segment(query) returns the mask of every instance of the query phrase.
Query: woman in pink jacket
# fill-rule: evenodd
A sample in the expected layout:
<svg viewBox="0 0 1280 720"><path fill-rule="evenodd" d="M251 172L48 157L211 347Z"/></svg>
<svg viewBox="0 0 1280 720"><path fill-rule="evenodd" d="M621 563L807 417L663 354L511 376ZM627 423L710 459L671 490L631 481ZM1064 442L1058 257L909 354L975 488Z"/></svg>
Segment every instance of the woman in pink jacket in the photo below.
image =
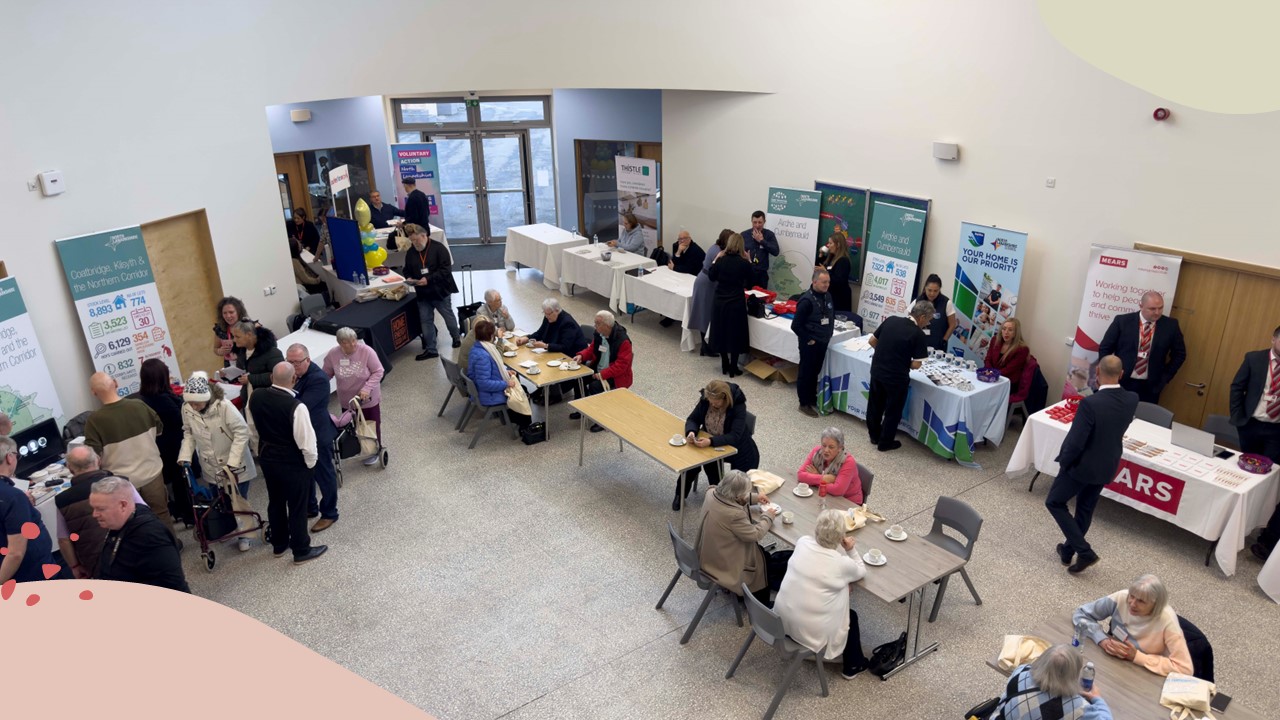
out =
<svg viewBox="0 0 1280 720"><path fill-rule="evenodd" d="M384 374L384 369L374 350L358 340L357 335L351 328L343 327L336 332L338 346L327 353L321 366L328 376L337 380L337 396L342 409L350 408L350 400L358 397L365 417L376 424L378 440L381 445L380 384ZM379 454L375 454L364 461L364 465L375 465L379 459Z"/></svg>
<svg viewBox="0 0 1280 720"><path fill-rule="evenodd" d="M863 503L863 493L856 462L850 453L846 452L843 432L835 427L828 427L822 432L820 444L811 450L797 473L797 481L815 486L827 485L827 495L832 496L842 496L859 505Z"/></svg>

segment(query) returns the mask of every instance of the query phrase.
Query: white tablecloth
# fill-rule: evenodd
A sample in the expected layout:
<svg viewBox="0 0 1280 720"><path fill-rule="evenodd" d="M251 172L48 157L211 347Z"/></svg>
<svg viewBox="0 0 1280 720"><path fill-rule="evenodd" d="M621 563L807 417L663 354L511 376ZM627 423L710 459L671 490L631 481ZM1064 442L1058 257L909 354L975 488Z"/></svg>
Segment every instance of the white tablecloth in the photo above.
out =
<svg viewBox="0 0 1280 720"><path fill-rule="evenodd" d="M323 360L331 349L338 347L336 336L308 328L298 330L278 339L278 346L282 353L286 353L290 345L297 343L307 347L309 357L318 365L323 365ZM336 392L336 379L330 378L331 393Z"/></svg>
<svg viewBox="0 0 1280 720"><path fill-rule="evenodd" d="M399 251L392 248L387 248L387 258L383 263L389 268L403 268L405 252ZM430 224L429 229L429 236L433 242L440 242L449 252L452 263L452 252L442 228ZM388 236L392 228L386 228L375 231L379 244L386 247ZM454 271L459 271L455 266Z"/></svg>
<svg viewBox="0 0 1280 720"><path fill-rule="evenodd" d="M1010 391L1009 381L1002 376L996 384L976 381L976 373L969 371L959 373L973 384L974 390L966 391L953 387L935 385L919 371L912 371L909 392L899 429L914 437L940 456L967 466L978 467L973 458L974 443L983 440L999 445L1007 426L1007 408ZM856 351L833 344L829 349L820 377L819 410L826 413L838 410L866 419L873 350Z"/></svg>
<svg viewBox="0 0 1280 720"><path fill-rule="evenodd" d="M601 252L608 249L602 244L598 246L584 246L566 250L562 253L561 280L560 290L562 294L571 294L572 286L582 286L609 299L608 308L618 313L625 313L626 296L624 279L627 272L639 268L652 268L656 266L655 260L633 253L618 253L615 249L608 263L601 260Z"/></svg>
<svg viewBox="0 0 1280 720"><path fill-rule="evenodd" d="M1258 582L1263 591L1274 601L1280 604L1280 551L1273 551L1269 557L1258 577Z"/></svg>
<svg viewBox="0 0 1280 720"><path fill-rule="evenodd" d="M680 347L682 351L691 351L697 346L698 333L687 328L694 283L697 276L677 272L665 267L661 267L640 277L629 275L624 276L624 303L632 303L682 323L682 334Z"/></svg>
<svg viewBox="0 0 1280 720"><path fill-rule="evenodd" d="M1210 541L1218 541L1214 556L1223 572L1229 576L1235 573L1237 555L1244 548L1246 536L1255 528L1265 524L1275 507L1280 474L1276 469L1265 475L1253 475L1239 469L1236 455L1229 458L1206 458L1171 444L1171 430L1135 418L1125 435L1166 451L1155 457L1144 456L1126 448L1115 480L1102 491L1104 496L1171 523ZM1048 417L1047 410L1030 416L1005 470L1011 475L1031 468L1055 477L1059 470L1056 458L1070 426Z"/></svg>
<svg viewBox="0 0 1280 720"><path fill-rule="evenodd" d="M791 318L777 317L770 319L748 317L750 347L796 364L799 364L799 350L797 337L790 327ZM833 348L838 344L859 335L857 330L835 331L828 347Z"/></svg>
<svg viewBox="0 0 1280 720"><path fill-rule="evenodd" d="M345 305L354 301L356 296L363 288L354 282L338 278L331 264L326 265L321 260L313 258L311 262L306 263L308 267L324 281L330 292L331 298L340 305ZM404 253L388 250L388 255L383 265L389 268L402 268L404 263ZM440 242L450 253L450 257L452 261L452 254L443 230L434 226L430 226L430 236L433 242ZM379 244L385 246L386 231L377 230Z"/></svg>
<svg viewBox="0 0 1280 720"><path fill-rule="evenodd" d="M566 249L587 244L588 239L545 223L514 227L508 229L504 258L504 265L518 264L536 269L543 273L543 284L550 289L559 289L561 277L561 253Z"/></svg>

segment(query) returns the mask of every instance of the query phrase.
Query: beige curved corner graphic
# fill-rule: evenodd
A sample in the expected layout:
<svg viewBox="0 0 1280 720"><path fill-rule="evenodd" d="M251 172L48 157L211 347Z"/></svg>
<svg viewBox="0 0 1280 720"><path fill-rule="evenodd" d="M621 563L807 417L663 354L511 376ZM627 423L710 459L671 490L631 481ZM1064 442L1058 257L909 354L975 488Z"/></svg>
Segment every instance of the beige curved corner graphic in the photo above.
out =
<svg viewBox="0 0 1280 720"><path fill-rule="evenodd" d="M1280 64L1280 43L1275 42L1275 29L1280 26L1280 4L1272 0L1118 0L1037 0L1040 13L1052 35L1081 59L1121 80L1174 103L1203 110L1228 114L1249 114L1280 110L1280 82L1275 81Z"/></svg>
<svg viewBox="0 0 1280 720"><path fill-rule="evenodd" d="M5 674L28 689L5 694L3 715L7 718L138 718L168 716L190 720L238 718L375 718L382 720L434 720L432 716L252 618L196 596L143 585L104 581L57 580L9 585L0 601L0 637L10 652Z"/></svg>

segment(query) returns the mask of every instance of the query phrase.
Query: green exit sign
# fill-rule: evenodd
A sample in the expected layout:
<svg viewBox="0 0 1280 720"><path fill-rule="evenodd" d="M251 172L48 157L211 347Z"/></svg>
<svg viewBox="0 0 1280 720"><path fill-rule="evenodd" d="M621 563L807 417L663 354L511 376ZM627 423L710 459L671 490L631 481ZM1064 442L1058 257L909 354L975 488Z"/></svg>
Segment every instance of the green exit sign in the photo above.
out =
<svg viewBox="0 0 1280 720"><path fill-rule="evenodd" d="M479 99L467 99L464 104L468 107L479 107Z"/></svg>

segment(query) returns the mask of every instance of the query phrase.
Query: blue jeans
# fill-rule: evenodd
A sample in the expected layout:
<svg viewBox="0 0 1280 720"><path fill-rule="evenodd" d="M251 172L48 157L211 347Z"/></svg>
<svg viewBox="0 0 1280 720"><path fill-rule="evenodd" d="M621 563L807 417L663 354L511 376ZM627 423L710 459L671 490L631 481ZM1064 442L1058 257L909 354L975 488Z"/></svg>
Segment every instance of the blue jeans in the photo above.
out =
<svg viewBox="0 0 1280 720"><path fill-rule="evenodd" d="M439 312L443 317L447 328L453 341L457 342L460 338L458 324L451 305L451 295L437 300L429 300L419 297L418 301L422 331L423 350L431 352L437 352L435 313Z"/></svg>
<svg viewBox="0 0 1280 720"><path fill-rule="evenodd" d="M319 443L318 456L308 497L308 509L309 513L318 511L321 517L332 520L338 520L337 500L338 488L331 441L330 443ZM321 498L318 504L316 498L316 487L319 487Z"/></svg>

